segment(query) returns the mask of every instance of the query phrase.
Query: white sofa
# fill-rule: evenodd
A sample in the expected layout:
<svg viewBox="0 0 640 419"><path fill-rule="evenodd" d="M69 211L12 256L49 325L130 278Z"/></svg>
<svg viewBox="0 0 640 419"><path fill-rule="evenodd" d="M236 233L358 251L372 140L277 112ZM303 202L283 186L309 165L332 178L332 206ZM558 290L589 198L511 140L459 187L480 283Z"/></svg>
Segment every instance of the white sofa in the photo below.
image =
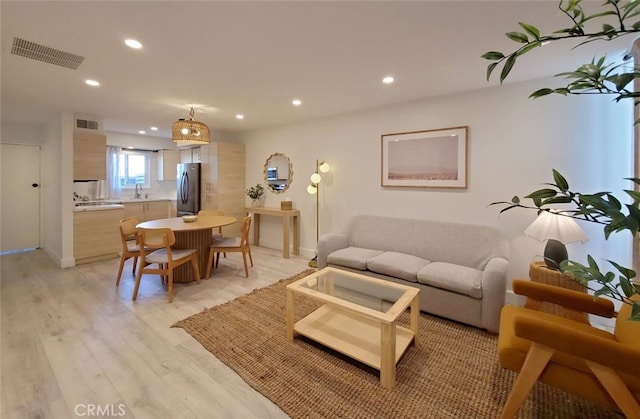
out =
<svg viewBox="0 0 640 419"><path fill-rule="evenodd" d="M509 250L509 243L499 230L488 226L366 215L358 215L350 220L344 233L323 234L317 245L317 258L318 268L331 266L354 271L420 288L420 310L426 312L485 329L493 333L498 333L500 312L505 300Z"/></svg>

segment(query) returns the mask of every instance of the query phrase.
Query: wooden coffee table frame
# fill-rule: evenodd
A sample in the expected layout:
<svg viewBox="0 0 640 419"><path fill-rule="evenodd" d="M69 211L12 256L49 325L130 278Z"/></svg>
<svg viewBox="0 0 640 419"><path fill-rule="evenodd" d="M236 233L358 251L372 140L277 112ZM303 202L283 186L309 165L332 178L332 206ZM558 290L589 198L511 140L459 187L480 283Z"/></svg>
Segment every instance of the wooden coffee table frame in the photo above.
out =
<svg viewBox="0 0 640 419"><path fill-rule="evenodd" d="M394 387L396 379L396 365L411 343L415 343L418 335L419 301L419 289L338 269L327 267L311 275L287 285L287 314L286 325L287 339L293 343L295 335L302 335L374 368L379 370L381 386L390 389ZM302 286L308 281L329 273L356 278L360 281L367 282L402 291L401 296L385 313ZM318 309L294 323L294 295L302 296L326 303ZM397 325L398 317L410 307L410 329Z"/></svg>

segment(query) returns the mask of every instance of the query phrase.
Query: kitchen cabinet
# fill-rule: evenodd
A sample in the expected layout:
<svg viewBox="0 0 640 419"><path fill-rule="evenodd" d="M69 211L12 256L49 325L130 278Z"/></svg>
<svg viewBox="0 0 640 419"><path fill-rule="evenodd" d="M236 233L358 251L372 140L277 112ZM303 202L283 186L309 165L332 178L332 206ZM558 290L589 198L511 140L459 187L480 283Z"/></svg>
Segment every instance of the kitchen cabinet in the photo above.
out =
<svg viewBox="0 0 640 419"><path fill-rule="evenodd" d="M124 218L124 211L121 207L117 209L113 209L94 211L80 211L74 212L74 243L73 241L75 263L78 264L86 263L109 258L115 258L121 250L121 245L119 229L119 221Z"/></svg>
<svg viewBox="0 0 640 419"><path fill-rule="evenodd" d="M198 163L202 162L201 155L201 147L195 147L193 148L180 150L180 163Z"/></svg>
<svg viewBox="0 0 640 419"><path fill-rule="evenodd" d="M106 179L106 168L107 164L106 153L106 136L102 134L78 131L73 133L73 180L102 180Z"/></svg>
<svg viewBox="0 0 640 419"><path fill-rule="evenodd" d="M133 217L137 217L140 222L148 221L157 219L168 218L170 214L169 200L163 200L161 201L137 202L123 202L124 208L124 218Z"/></svg>
<svg viewBox="0 0 640 419"><path fill-rule="evenodd" d="M244 144L214 142L200 147L202 163L201 168L201 209L208 210L222 209L226 215L232 216L240 220L246 215L245 210L245 148ZM224 228L225 235L234 236L240 236L240 223L236 223Z"/></svg>
<svg viewBox="0 0 640 419"><path fill-rule="evenodd" d="M157 178L158 181L173 181L177 180L177 166L181 161L181 151L159 150L157 157L157 167L158 171Z"/></svg>

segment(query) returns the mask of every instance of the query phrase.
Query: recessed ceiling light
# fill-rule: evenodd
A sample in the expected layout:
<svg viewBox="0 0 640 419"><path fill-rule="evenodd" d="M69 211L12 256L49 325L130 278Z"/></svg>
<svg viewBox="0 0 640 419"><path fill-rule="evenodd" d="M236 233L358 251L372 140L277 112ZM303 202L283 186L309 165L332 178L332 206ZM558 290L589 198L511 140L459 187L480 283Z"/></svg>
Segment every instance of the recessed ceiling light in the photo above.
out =
<svg viewBox="0 0 640 419"><path fill-rule="evenodd" d="M382 79L382 82L386 84L390 84L394 82L394 77L390 76L387 76Z"/></svg>
<svg viewBox="0 0 640 419"><path fill-rule="evenodd" d="M244 115L240 114L237 114L236 117L236 119L240 120L244 119Z"/></svg>
<svg viewBox="0 0 640 419"><path fill-rule="evenodd" d="M133 39L127 39L126 41L125 39L125 44L131 48L136 49L140 49L142 48L142 44L138 41Z"/></svg>
<svg viewBox="0 0 640 419"><path fill-rule="evenodd" d="M139 134L146 134L146 131L144 130L139 130L139 132L138 130Z"/></svg>
<svg viewBox="0 0 640 419"><path fill-rule="evenodd" d="M153 131L157 131L159 129L157 127L153 126L149 128Z"/></svg>
<svg viewBox="0 0 640 419"><path fill-rule="evenodd" d="M301 100L297 99L294 99L292 102L293 105L296 106L300 106L302 104Z"/></svg>
<svg viewBox="0 0 640 419"><path fill-rule="evenodd" d="M98 81L90 79L88 79L84 81L87 85L94 86L100 86L100 83Z"/></svg>

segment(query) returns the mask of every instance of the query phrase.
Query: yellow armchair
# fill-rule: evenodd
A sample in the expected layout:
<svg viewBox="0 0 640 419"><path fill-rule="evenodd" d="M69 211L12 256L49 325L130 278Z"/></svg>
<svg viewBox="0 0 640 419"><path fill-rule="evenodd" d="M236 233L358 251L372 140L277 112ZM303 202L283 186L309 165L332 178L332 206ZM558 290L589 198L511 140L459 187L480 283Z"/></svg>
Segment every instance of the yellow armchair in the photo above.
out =
<svg viewBox="0 0 640 419"><path fill-rule="evenodd" d="M513 289L516 294L527 296L532 301L544 301L559 304L569 309L611 318L616 317L616 326L613 334L584 323L523 307L505 306L501 313L498 353L501 366L519 373L501 414L502 419L514 417L537 380L592 401L623 412L629 418L640 418L640 323L627 320L630 314L630 306L625 304L617 316L611 301L591 296L580 292L544 284L521 280L513 280Z"/></svg>

